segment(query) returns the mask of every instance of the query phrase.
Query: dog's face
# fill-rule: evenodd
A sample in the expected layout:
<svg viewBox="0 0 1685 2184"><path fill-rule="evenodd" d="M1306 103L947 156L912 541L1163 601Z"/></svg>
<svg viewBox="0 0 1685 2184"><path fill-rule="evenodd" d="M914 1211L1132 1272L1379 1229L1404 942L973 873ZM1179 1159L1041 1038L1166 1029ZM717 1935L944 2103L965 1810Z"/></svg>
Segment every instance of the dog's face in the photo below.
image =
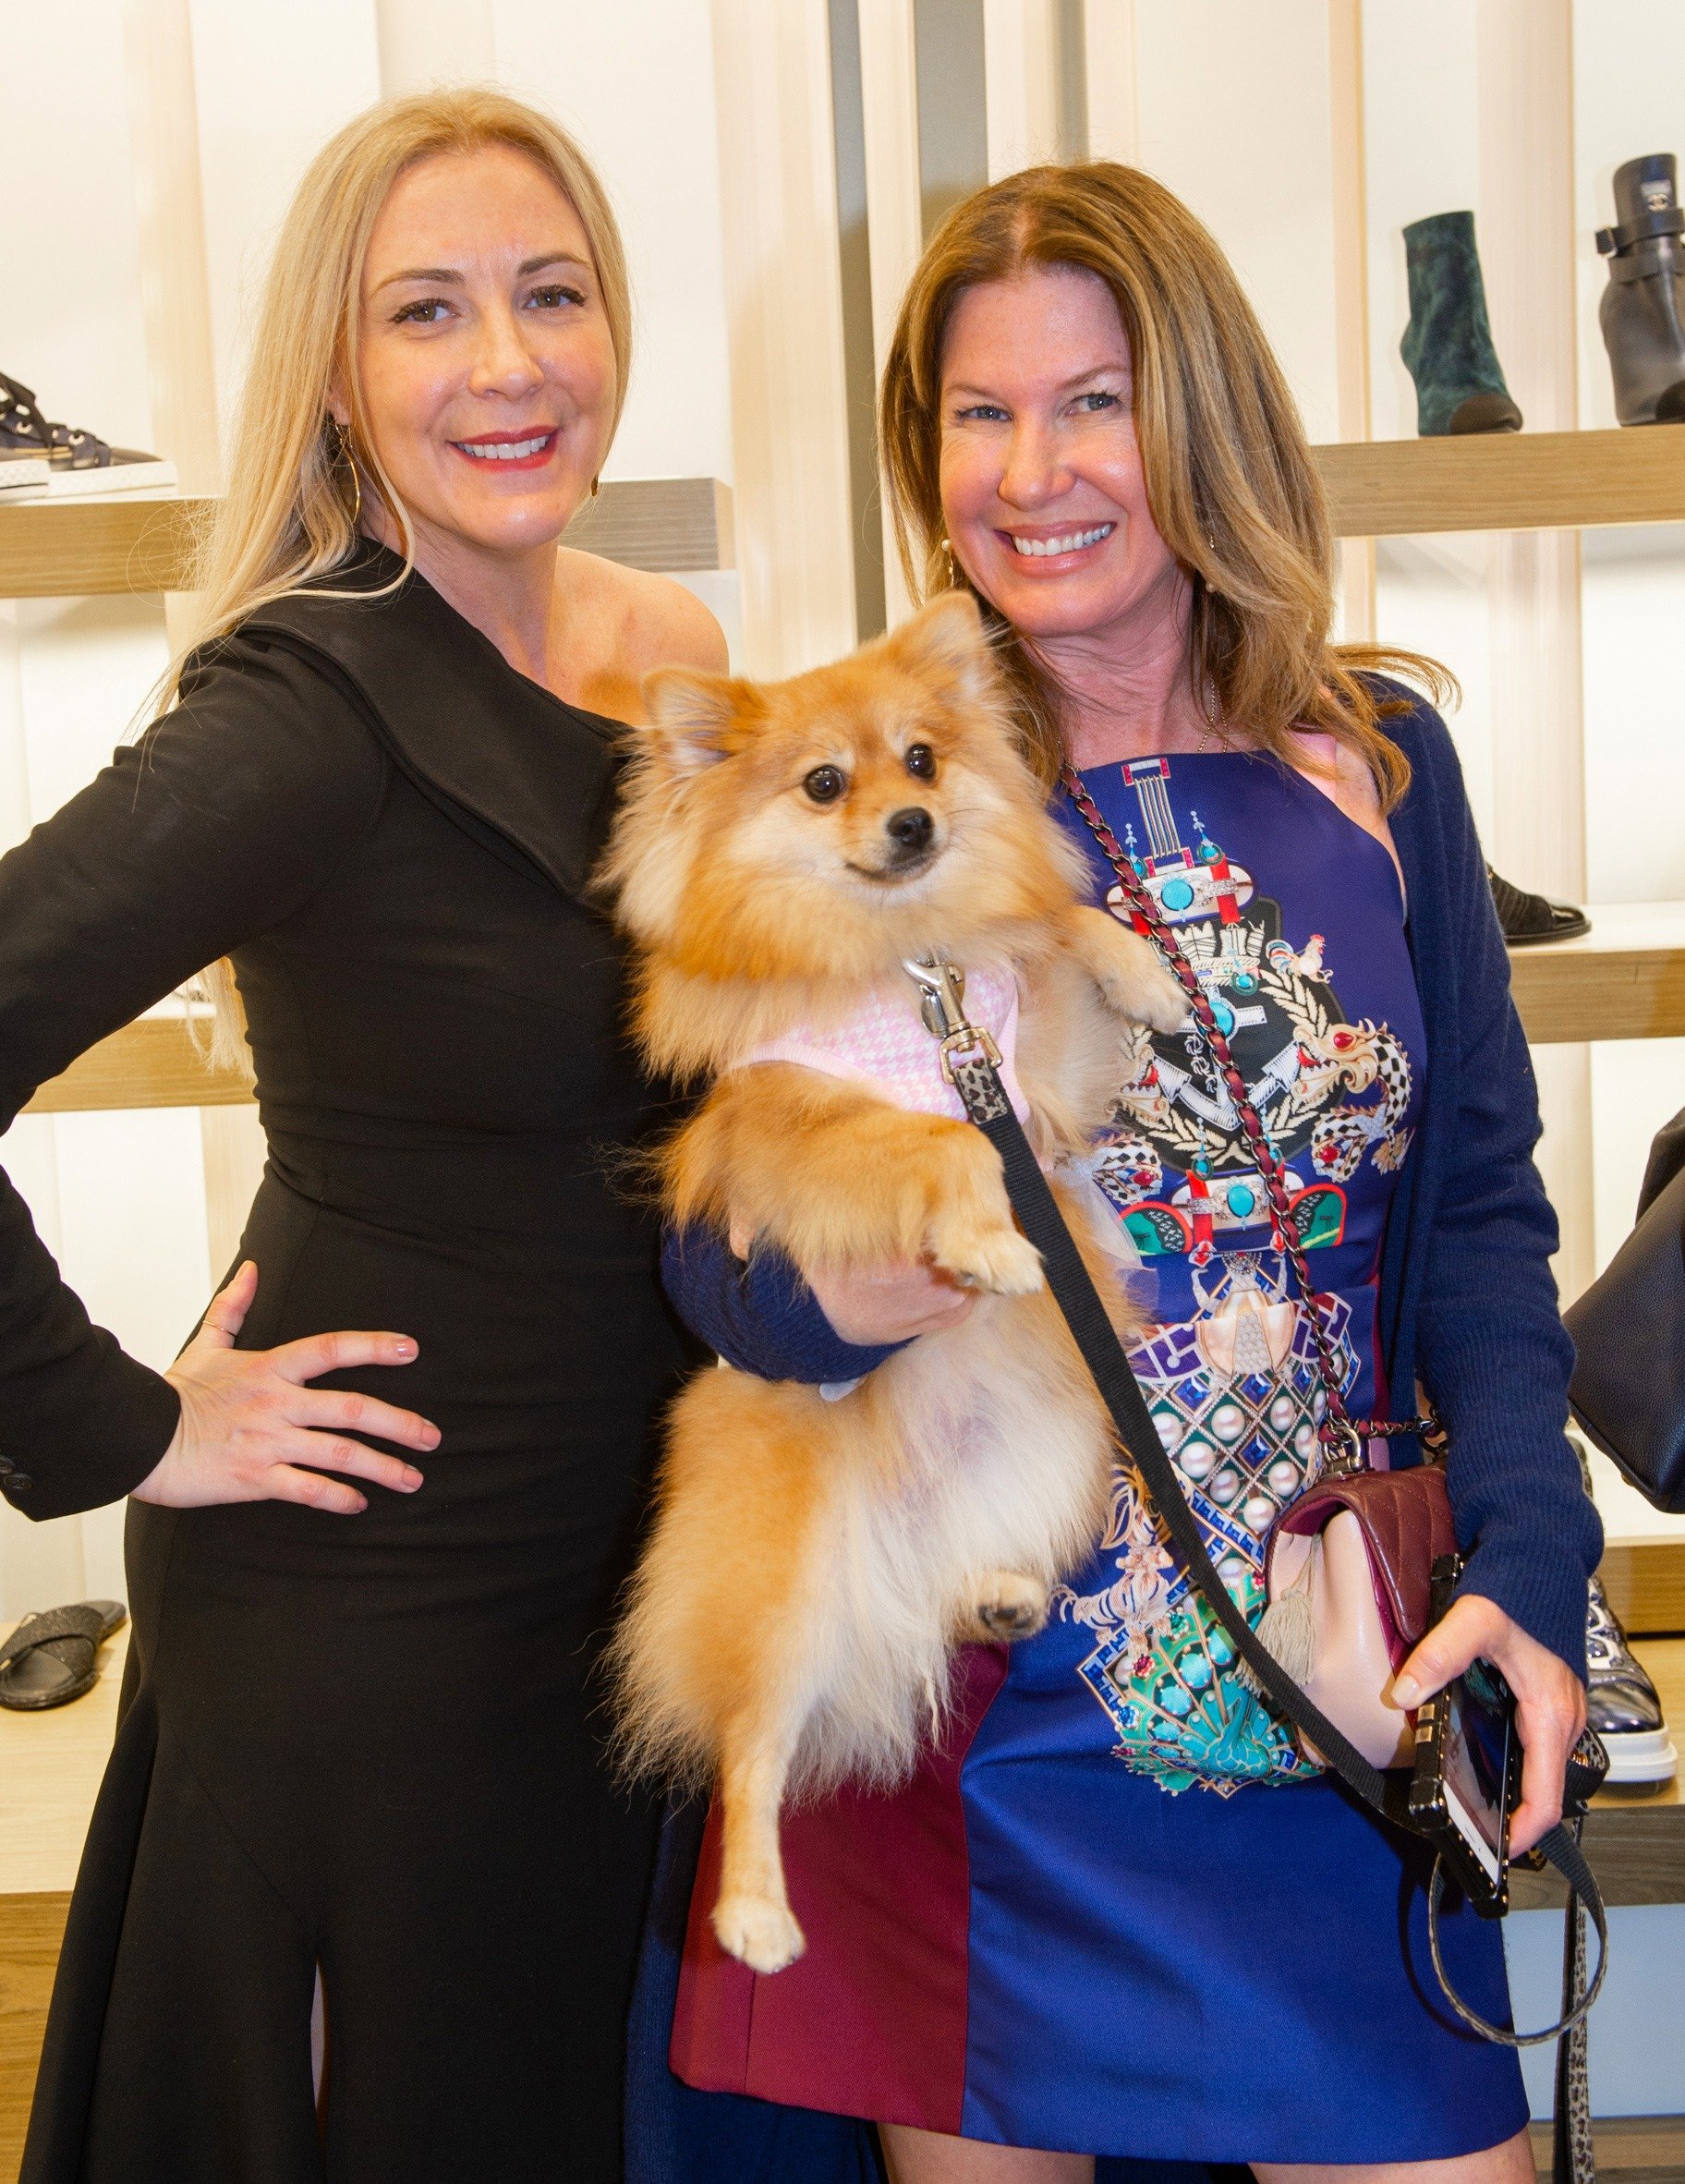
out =
<svg viewBox="0 0 1685 2184"><path fill-rule="evenodd" d="M974 601L954 592L939 598L899 630L842 662L773 686L662 670L644 686L650 717L610 866L625 920L636 936L705 975L750 977L861 976L939 940L952 947L1000 919L1045 915L1071 897L1072 874L1034 780L1016 751L1002 691Z"/></svg>

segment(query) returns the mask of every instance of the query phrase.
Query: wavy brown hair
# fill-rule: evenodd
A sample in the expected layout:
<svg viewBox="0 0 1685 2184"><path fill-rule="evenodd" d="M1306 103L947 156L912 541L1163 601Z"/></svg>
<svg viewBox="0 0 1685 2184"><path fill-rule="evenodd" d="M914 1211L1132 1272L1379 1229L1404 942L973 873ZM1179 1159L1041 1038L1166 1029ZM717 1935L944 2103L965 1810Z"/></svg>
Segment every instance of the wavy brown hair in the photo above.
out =
<svg viewBox="0 0 1685 2184"><path fill-rule="evenodd" d="M967 579L946 554L939 479L943 349L953 309L965 290L1045 267L1084 270L1101 279L1116 302L1132 357L1134 419L1148 500L1159 532L1192 580L1189 669L1194 698L1217 732L1238 731L1248 743L1290 758L1291 729L1327 731L1364 760L1388 809L1409 786L1409 762L1378 723L1406 707L1364 678L1376 672L1403 673L1444 702L1456 686L1436 661L1392 648L1332 642L1332 543L1328 513L1295 404L1255 313L1217 241L1177 198L1143 171L1097 161L1029 168L977 191L951 211L927 246L904 297L884 370L878 423L901 561L915 599ZM1063 758L1060 689L1049 672L985 599L1031 758L1050 784Z"/></svg>

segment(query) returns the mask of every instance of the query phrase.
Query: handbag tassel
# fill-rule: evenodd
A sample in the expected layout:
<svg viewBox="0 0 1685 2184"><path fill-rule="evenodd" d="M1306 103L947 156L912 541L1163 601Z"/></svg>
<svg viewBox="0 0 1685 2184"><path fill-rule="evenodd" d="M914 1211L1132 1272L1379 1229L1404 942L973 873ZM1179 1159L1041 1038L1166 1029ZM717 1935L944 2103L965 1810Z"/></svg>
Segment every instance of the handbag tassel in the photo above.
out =
<svg viewBox="0 0 1685 2184"><path fill-rule="evenodd" d="M1258 1639L1288 1676L1302 1686L1309 1680L1315 1662L1316 1625L1308 1590L1303 1579L1269 1603L1255 1629ZM1259 1698L1265 1695L1249 1666L1242 1661L1237 1671L1241 1681Z"/></svg>

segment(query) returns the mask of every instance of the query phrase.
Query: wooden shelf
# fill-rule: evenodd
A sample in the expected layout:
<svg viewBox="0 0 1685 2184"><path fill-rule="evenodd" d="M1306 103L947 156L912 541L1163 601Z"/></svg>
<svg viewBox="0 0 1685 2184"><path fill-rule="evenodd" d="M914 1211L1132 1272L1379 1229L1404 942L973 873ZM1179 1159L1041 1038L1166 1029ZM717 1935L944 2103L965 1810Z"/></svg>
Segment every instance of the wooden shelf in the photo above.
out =
<svg viewBox="0 0 1685 2184"><path fill-rule="evenodd" d="M1594 2118L1593 2133L1595 2171L1608 2184L1685 2184L1685 2115ZM1531 2129L1535 2172L1542 2184L1554 2174L1554 2135L1551 2124L1535 2122Z"/></svg>
<svg viewBox="0 0 1685 2184"><path fill-rule="evenodd" d="M1685 424L1557 433L1507 433L1320 445L1312 450L1329 499L1337 536L1363 537L1685 521Z"/></svg>
<svg viewBox="0 0 1685 2184"><path fill-rule="evenodd" d="M107 499L45 500L0 508L0 598L157 593L185 589L189 580L194 545L217 508L215 500L136 494ZM734 565L731 490L714 478L608 481L564 533L566 542L625 565L662 574L719 569Z"/></svg>
<svg viewBox="0 0 1685 2184"><path fill-rule="evenodd" d="M200 1107L250 1103L254 1096L251 1086L240 1075L212 1069L181 1013L142 1017L88 1050L62 1075L41 1087L24 1110L28 1114L164 1107Z"/></svg>
<svg viewBox="0 0 1685 2184"><path fill-rule="evenodd" d="M1592 904L1592 931L1581 939L1515 950L1510 956L1512 989L1528 1037L1537 1043L1685 1036L1685 903Z"/></svg>
<svg viewBox="0 0 1685 2184"><path fill-rule="evenodd" d="M1685 1633L1685 1537L1656 1536L1607 1541L1599 1571L1611 1608L1629 1634L1663 1635ZM1682 1705L1679 1729L1685 1736L1685 1708Z"/></svg>
<svg viewBox="0 0 1685 2184"><path fill-rule="evenodd" d="M1528 1037L1536 1043L1685 1036L1685 904L1594 905L1592 933L1581 940L1515 952L1510 957L1513 991ZM211 1069L178 1013L144 1017L94 1047L60 1077L41 1088L25 1112L42 1113L167 1106L200 1107L248 1103L254 1094L240 1075Z"/></svg>
<svg viewBox="0 0 1685 2184"><path fill-rule="evenodd" d="M0 507L0 597L12 598L171 591L184 589L198 527L216 504L210 501L135 494L103 500L79 499Z"/></svg>

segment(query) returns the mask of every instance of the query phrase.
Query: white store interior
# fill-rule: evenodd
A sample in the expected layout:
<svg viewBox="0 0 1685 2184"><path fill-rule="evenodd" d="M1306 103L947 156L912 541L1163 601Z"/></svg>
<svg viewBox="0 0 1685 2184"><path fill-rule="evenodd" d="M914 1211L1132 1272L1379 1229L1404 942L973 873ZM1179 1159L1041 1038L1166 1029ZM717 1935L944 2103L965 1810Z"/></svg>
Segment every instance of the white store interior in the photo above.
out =
<svg viewBox="0 0 1685 2184"><path fill-rule="evenodd" d="M37 391L49 413L174 462L184 494L216 493L253 299L277 219L309 158L341 123L379 97L443 81L493 79L555 112L598 164L627 237L640 348L607 479L718 479L733 492L734 567L690 573L748 673L794 671L842 651L904 606L863 467L863 394L933 205L1039 157L1085 152L1145 165L1187 200L1228 250L1286 367L1313 443L1413 440L1416 396L1397 346L1408 315L1401 226L1430 212L1473 207L1497 348L1529 432L1609 430L1617 421L1596 310L1607 277L1593 235L1613 218L1610 174L1638 152L1685 150L1685 8L1672 0L82 0L74 11L12 9L0 76L0 199L10 207L0 366ZM1599 905L1685 903L1685 685L1675 661L1685 601L1685 523L1351 539L1340 549L1347 627L1443 659L1462 686L1452 726L1489 855L1518 884ZM188 1336L231 1251L260 1147L254 1110L224 1106L26 1114L6 1134L4 1159L72 1284L135 1355L161 1367ZM0 848L58 808L136 728L191 602L143 593L0 600ZM1564 1227L1559 1280L1571 1298L1606 1265L1628 1232L1650 1137L1685 1101L1685 1036L1541 1045L1545 1174ZM1685 1905L1617 1910L1618 1965L1592 2033L1599 2114L1685 2114ZM34 1526L0 1503L0 1615L123 1590L121 1507ZM1552 2008L1557 1920L1542 1911L1511 1921L1519 2008L1538 2019ZM1685 1537L1598 1461L1597 1497L1611 1538ZM1547 2050L1535 2051L1534 2113L1548 2113Z"/></svg>

